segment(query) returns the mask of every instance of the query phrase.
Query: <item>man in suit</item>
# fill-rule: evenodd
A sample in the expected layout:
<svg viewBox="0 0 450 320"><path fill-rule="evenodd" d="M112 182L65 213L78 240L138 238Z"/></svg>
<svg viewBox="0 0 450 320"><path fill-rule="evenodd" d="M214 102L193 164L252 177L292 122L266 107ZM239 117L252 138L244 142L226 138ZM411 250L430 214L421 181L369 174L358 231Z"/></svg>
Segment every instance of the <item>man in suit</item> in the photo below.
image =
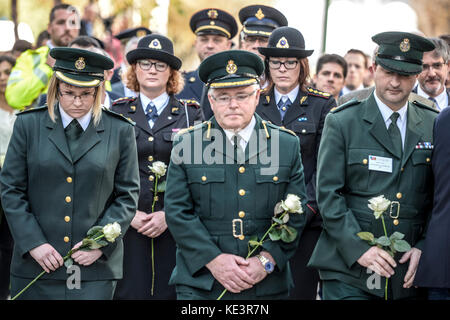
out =
<svg viewBox="0 0 450 320"><path fill-rule="evenodd" d="M418 79L419 84L413 91L419 95L434 102L437 106L438 110L442 111L442 110L450 105L450 94L445 85L448 76L450 48L449 47L445 40L438 38L428 38L435 45L435 49L430 52L425 52L423 58L423 71L419 74Z"/></svg>
<svg viewBox="0 0 450 320"><path fill-rule="evenodd" d="M325 54L321 56L317 62L316 71L314 78L315 88L323 92L330 93L335 99L337 101L342 90L347 73L347 63L344 58L336 54Z"/></svg>
<svg viewBox="0 0 450 320"><path fill-rule="evenodd" d="M225 287L228 291L222 299L285 299L292 285L289 262L298 244L298 236L293 242L273 241L268 237L252 256L247 259L249 240L255 237L261 238L270 227L276 203L286 198L287 194L294 194L300 197L303 207L306 201L303 170L300 158L300 148L298 139L294 134L266 122L254 113L259 99L259 78L264 68L262 61L258 56L250 52L238 50L231 50L213 55L203 61L199 69L199 75L209 88L208 95L214 115L211 119L180 134L174 146L168 171L165 203L167 224L177 244L176 266L169 283L176 285L177 299L217 299ZM290 214L288 224L300 234L304 223L304 215Z"/></svg>
<svg viewBox="0 0 450 320"><path fill-rule="evenodd" d="M199 11L192 16L190 20L190 27L192 31L196 36L194 46L199 58L201 62L208 57L216 53L231 49L232 43L231 39L236 35L238 29L236 21L233 16L226 11L214 8L207 8ZM200 79L198 73L198 69L184 73L185 82L185 86L182 92L177 95L177 98L182 99L194 100L200 103L205 119L209 119L213 114L209 102L207 98L204 84Z"/></svg>
<svg viewBox="0 0 450 320"><path fill-rule="evenodd" d="M375 91L368 99L361 102L354 100L330 112L326 119L319 152L317 172L317 201L322 215L324 228L308 265L318 269L323 282L323 298L329 300L362 299L366 300L383 299L385 289L379 276L389 279L387 294L388 299L418 298L421 294L412 285L423 245L425 223L431 211L433 194L431 160L433 141L432 128L437 111L417 102L408 103L408 97L421 70L423 52L433 50L435 46L425 38L410 33L396 32L384 32L371 37L379 46L374 67ZM408 252L391 257L385 250L368 244L356 235L362 231L372 232L376 238L384 235L383 224L375 218L373 213L368 207L368 200L381 194L392 202L385 219L385 227L388 237L396 231L404 234L404 239L413 247ZM376 276L380 281L371 282Z"/></svg>

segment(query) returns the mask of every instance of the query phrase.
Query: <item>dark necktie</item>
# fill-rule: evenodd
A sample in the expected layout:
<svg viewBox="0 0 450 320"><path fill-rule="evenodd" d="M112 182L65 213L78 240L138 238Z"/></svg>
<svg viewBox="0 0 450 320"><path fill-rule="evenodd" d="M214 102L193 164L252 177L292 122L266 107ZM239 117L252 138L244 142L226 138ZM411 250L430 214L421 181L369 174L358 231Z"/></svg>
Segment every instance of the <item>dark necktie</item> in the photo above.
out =
<svg viewBox="0 0 450 320"><path fill-rule="evenodd" d="M428 97L428 101L429 100L433 102L435 107L438 108L439 111L440 109L439 107L436 99L432 97Z"/></svg>
<svg viewBox="0 0 450 320"><path fill-rule="evenodd" d="M241 137L239 134L235 134L233 137L234 149L234 158L237 162L238 163L244 163L244 152L241 146L240 142L242 138Z"/></svg>
<svg viewBox="0 0 450 320"><path fill-rule="evenodd" d="M390 136L393 143L396 154L402 155L402 141L401 134L400 130L397 125L397 121L399 117L400 116L398 112L394 112L390 117L391 121L391 123L388 128L388 132Z"/></svg>
<svg viewBox="0 0 450 320"><path fill-rule="evenodd" d="M288 109L291 104L291 101L286 96L286 99L283 103L283 97L279 100L278 105L279 110L281 117L282 121L284 117L284 116Z"/></svg>
<svg viewBox="0 0 450 320"><path fill-rule="evenodd" d="M153 102L150 102L147 106L145 111L147 120L148 122L149 120L149 124L152 128L152 126L150 123L150 119L154 124L158 116L158 115L156 107Z"/></svg>
<svg viewBox="0 0 450 320"><path fill-rule="evenodd" d="M73 119L65 129L65 133L68 144L69 149L72 156L74 155L74 152L78 146L78 140L84 131L80 124L79 123L76 119Z"/></svg>

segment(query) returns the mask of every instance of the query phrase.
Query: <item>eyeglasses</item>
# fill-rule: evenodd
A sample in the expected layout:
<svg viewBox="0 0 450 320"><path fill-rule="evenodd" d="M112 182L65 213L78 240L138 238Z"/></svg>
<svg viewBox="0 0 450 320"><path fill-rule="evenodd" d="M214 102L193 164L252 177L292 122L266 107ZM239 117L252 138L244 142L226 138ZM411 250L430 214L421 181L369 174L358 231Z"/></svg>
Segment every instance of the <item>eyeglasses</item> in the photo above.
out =
<svg viewBox="0 0 450 320"><path fill-rule="evenodd" d="M161 72L165 71L168 67L168 64L163 62L157 61L159 62L151 62L147 60L139 60L138 63L141 69L145 71L146 71L150 70L152 66L155 66L156 71Z"/></svg>
<svg viewBox="0 0 450 320"><path fill-rule="evenodd" d="M282 62L278 60L269 60L269 67L272 69L278 69L283 65L286 69L290 70L295 69L297 65L300 62L297 60L288 60L284 62Z"/></svg>
<svg viewBox="0 0 450 320"><path fill-rule="evenodd" d="M71 93L60 92L60 95L69 102L74 102L76 98L80 98L81 101L85 103L85 102L89 102L95 95L96 92L95 91L92 93L84 93L80 95L75 95Z"/></svg>
<svg viewBox="0 0 450 320"><path fill-rule="evenodd" d="M423 64L422 66L422 70L425 71L429 71L430 69L431 68L437 71L441 70L444 64L445 63L439 62L429 65L427 64Z"/></svg>
<svg viewBox="0 0 450 320"><path fill-rule="evenodd" d="M217 103L219 105L226 105L230 104L233 98L235 99L238 104L243 103L251 96L255 94L257 90L255 90L250 93L240 93L234 96L226 95L222 95L218 97L216 97L212 95L211 96Z"/></svg>

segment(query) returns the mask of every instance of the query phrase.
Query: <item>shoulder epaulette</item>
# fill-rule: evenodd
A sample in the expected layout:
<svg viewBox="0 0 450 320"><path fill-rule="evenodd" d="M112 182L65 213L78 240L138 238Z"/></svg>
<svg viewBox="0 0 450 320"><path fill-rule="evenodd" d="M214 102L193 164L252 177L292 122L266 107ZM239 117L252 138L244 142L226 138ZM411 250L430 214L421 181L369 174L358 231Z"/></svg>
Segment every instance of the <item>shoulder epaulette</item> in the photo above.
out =
<svg viewBox="0 0 450 320"><path fill-rule="evenodd" d="M341 105L330 109L330 113L335 113L345 109L351 106L352 106L356 105L360 103L360 101L354 98Z"/></svg>
<svg viewBox="0 0 450 320"><path fill-rule="evenodd" d="M331 94L317 90L318 89L308 88L307 90L309 95L317 96L322 98L329 99L331 96Z"/></svg>
<svg viewBox="0 0 450 320"><path fill-rule="evenodd" d="M136 97L123 97L119 98L113 101L112 104L113 105L121 104L122 103L135 101L138 98Z"/></svg>
<svg viewBox="0 0 450 320"><path fill-rule="evenodd" d="M126 118L122 115L115 112L107 108L102 108L103 111L119 119L127 122L133 125L134 127L135 123L130 118Z"/></svg>
<svg viewBox="0 0 450 320"><path fill-rule="evenodd" d="M270 127L272 128L281 130L290 134L294 136L296 136L295 132L289 129L288 129L283 126L278 126L266 121L265 124Z"/></svg>
<svg viewBox="0 0 450 320"><path fill-rule="evenodd" d="M188 132L198 129L202 127L206 124L208 123L208 121L204 121L204 122L198 124L194 126L191 126L187 128L180 129L177 133L177 135L182 135Z"/></svg>
<svg viewBox="0 0 450 320"><path fill-rule="evenodd" d="M27 113L39 111L48 110L47 105L42 105L44 106L40 106L35 108L30 108L23 110L16 114L17 116Z"/></svg>
<svg viewBox="0 0 450 320"><path fill-rule="evenodd" d="M196 108L200 108L200 103L194 99L178 99L180 103L185 104L188 106L194 107Z"/></svg>
<svg viewBox="0 0 450 320"><path fill-rule="evenodd" d="M419 101L415 100L412 103L417 106L424 109L435 112L435 113L439 113L439 111L434 108L427 105Z"/></svg>
<svg viewBox="0 0 450 320"><path fill-rule="evenodd" d="M264 87L266 88L263 88L260 90L261 94L265 94L264 95L268 93L269 91L269 87Z"/></svg>

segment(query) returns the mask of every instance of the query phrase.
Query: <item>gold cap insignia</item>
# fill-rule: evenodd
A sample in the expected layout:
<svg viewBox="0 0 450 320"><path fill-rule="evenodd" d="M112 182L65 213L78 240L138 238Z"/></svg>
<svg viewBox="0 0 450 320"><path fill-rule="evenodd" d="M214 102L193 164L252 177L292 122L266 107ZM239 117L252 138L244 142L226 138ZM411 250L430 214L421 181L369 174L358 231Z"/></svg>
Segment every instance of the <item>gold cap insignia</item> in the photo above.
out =
<svg viewBox="0 0 450 320"><path fill-rule="evenodd" d="M147 35L145 34L147 34L145 30L140 30L138 32L137 30L136 36L138 37L142 37Z"/></svg>
<svg viewBox="0 0 450 320"><path fill-rule="evenodd" d="M237 67L233 60L229 60L227 66L226 65L226 70L228 74L232 74L236 73L237 69Z"/></svg>
<svg viewBox="0 0 450 320"><path fill-rule="evenodd" d="M81 70L83 70L86 66L86 64L84 60L84 57L80 57L76 60L75 65L76 69Z"/></svg>
<svg viewBox="0 0 450 320"><path fill-rule="evenodd" d="M289 48L289 45L287 39L284 37L282 37L278 42L276 46L278 48Z"/></svg>
<svg viewBox="0 0 450 320"><path fill-rule="evenodd" d="M210 19L216 19L218 17L218 13L217 10L213 9L212 9L208 11L207 14Z"/></svg>
<svg viewBox="0 0 450 320"><path fill-rule="evenodd" d="M406 52L410 50L410 40L407 38L406 38L401 42L399 47L402 52Z"/></svg>
<svg viewBox="0 0 450 320"><path fill-rule="evenodd" d="M149 48L156 49L162 49L161 45L158 39L155 39L151 41L149 45Z"/></svg>
<svg viewBox="0 0 450 320"><path fill-rule="evenodd" d="M255 15L255 17L259 20L263 19L265 16L263 13L261 8L259 8Z"/></svg>

